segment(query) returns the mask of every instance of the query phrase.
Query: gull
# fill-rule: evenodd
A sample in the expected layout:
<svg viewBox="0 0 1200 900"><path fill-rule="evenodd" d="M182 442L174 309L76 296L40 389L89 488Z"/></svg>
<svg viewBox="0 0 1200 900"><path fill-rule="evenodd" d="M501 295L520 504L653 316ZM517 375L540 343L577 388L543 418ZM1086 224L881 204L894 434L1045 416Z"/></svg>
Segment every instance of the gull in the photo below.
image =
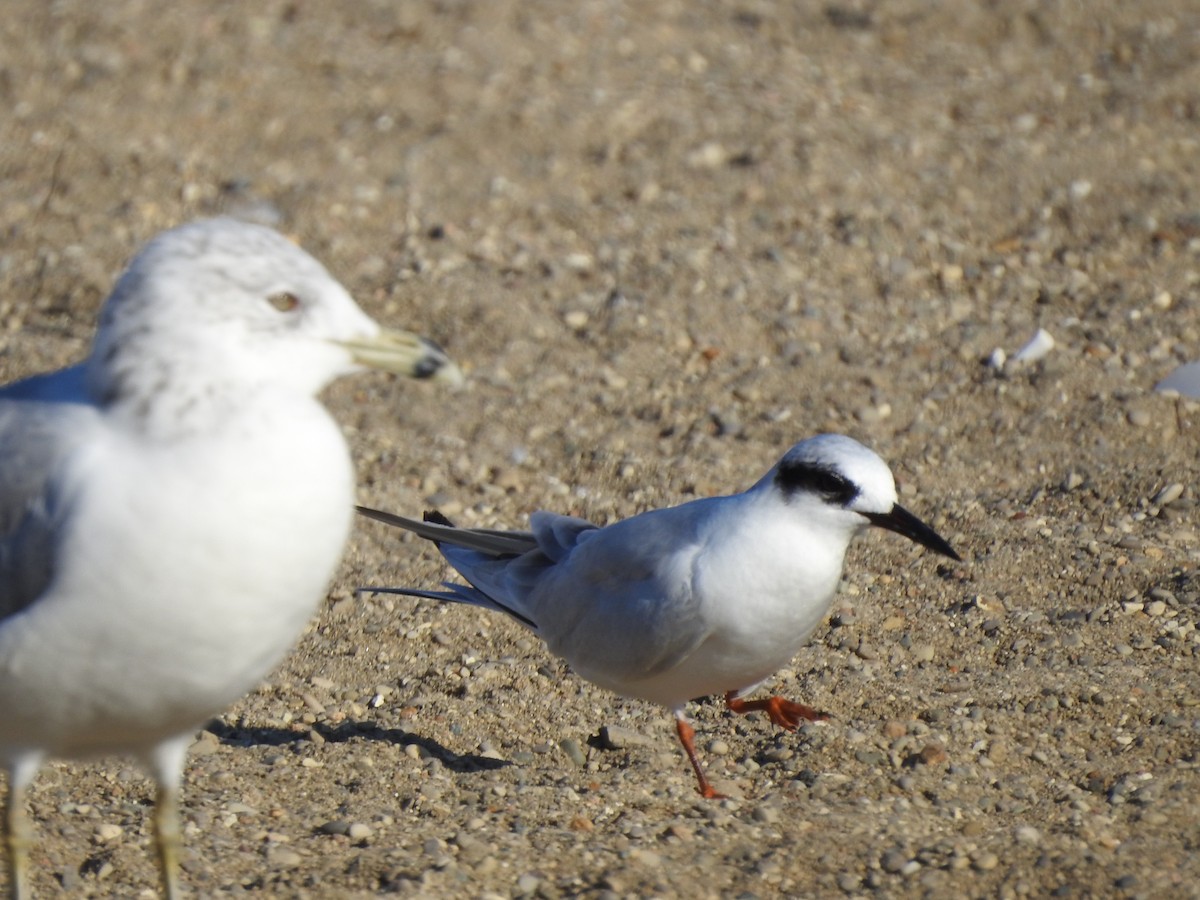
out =
<svg viewBox="0 0 1200 900"><path fill-rule="evenodd" d="M26 790L46 757L84 758L123 753L141 760L157 782L155 837L165 894L180 897L178 800L187 749L198 727L262 681L297 639L332 579L352 523L355 480L348 447L335 421L313 395L334 379L369 366L413 377L457 382L462 374L435 344L406 332L381 330L319 262L278 233L262 226L217 217L159 233L132 260L103 306L90 354L81 364L0 387L0 757L9 774L5 829L11 897L28 898L31 830L25 810Z"/></svg>
<svg viewBox="0 0 1200 900"><path fill-rule="evenodd" d="M469 585L445 582L446 591L373 587L364 589L480 606L505 613L533 631L583 678L621 695L658 703L674 713L677 733L705 798L721 798L707 778L694 747L694 731L683 710L690 699L724 693L727 708L739 714L763 710L775 725L793 731L801 721L825 719L828 715L781 697L747 699L743 696L790 662L825 617L832 604L851 539L871 525L893 531L956 561L961 558L941 536L898 503L892 471L876 453L846 435L822 434L799 442L748 491L651 511L602 527L577 518L541 511L531 514L529 531L458 528L435 511L420 521L360 506L358 513L429 539Z"/></svg>

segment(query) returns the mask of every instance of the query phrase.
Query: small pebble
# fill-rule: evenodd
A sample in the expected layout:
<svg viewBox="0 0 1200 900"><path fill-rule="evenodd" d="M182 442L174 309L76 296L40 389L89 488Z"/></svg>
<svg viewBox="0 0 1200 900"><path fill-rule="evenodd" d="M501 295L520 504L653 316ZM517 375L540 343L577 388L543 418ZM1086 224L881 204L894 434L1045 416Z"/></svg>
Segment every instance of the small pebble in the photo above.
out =
<svg viewBox="0 0 1200 900"><path fill-rule="evenodd" d="M586 765L586 757L578 741L571 738L565 738L559 741L559 747L572 763L581 767Z"/></svg>
<svg viewBox="0 0 1200 900"><path fill-rule="evenodd" d="M113 823L104 823L97 826L95 834L99 843L108 843L116 840L122 837L125 829L121 826Z"/></svg>
<svg viewBox="0 0 1200 900"><path fill-rule="evenodd" d="M964 271L961 266L954 264L942 265L938 273L940 283L943 288L951 288L959 286L963 280L964 276Z"/></svg>
<svg viewBox="0 0 1200 900"><path fill-rule="evenodd" d="M875 748L869 747L859 747L854 752L854 758L859 762L865 765L875 767L883 765L886 760L885 754L881 751Z"/></svg>
<svg viewBox="0 0 1200 900"><path fill-rule="evenodd" d="M917 663L927 663L933 661L935 654L935 649L933 644L913 644L909 651Z"/></svg>
<svg viewBox="0 0 1200 900"><path fill-rule="evenodd" d="M1180 498L1184 492L1185 486L1179 482L1175 482L1164 487L1152 498L1151 504L1159 507L1168 505L1174 502Z"/></svg>
<svg viewBox="0 0 1200 900"><path fill-rule="evenodd" d="M214 734L208 731L202 731L189 748L189 756L193 757L206 756L217 752L220 748L220 739Z"/></svg>
<svg viewBox="0 0 1200 900"><path fill-rule="evenodd" d="M625 749L636 746L645 746L654 743L651 738L636 731L617 725L606 725L601 728L600 737L601 745L607 750Z"/></svg>
<svg viewBox="0 0 1200 900"><path fill-rule="evenodd" d="M590 273L594 267L594 261L591 255L583 252L569 253L565 258L564 263L567 268L579 275L586 275Z"/></svg>
<svg viewBox="0 0 1200 900"><path fill-rule="evenodd" d="M533 894L541 885L541 879L532 872L528 872L517 879L517 894Z"/></svg>
<svg viewBox="0 0 1200 900"><path fill-rule="evenodd" d="M1015 837L1017 842L1032 845L1039 845L1042 837L1040 832L1036 827L1025 825L1015 829Z"/></svg>
<svg viewBox="0 0 1200 900"><path fill-rule="evenodd" d="M726 149L719 143L710 141L691 151L686 158L686 162L689 167L695 169L714 169L724 164L729 155Z"/></svg>
<svg viewBox="0 0 1200 900"><path fill-rule="evenodd" d="M660 854L654 851L638 847L634 849L630 854L630 859L650 869L659 869L662 865L662 858Z"/></svg>
<svg viewBox="0 0 1200 900"><path fill-rule="evenodd" d="M938 765L946 763L949 758L947 751L940 744L932 743L922 748L916 755L916 762L925 765Z"/></svg>
<svg viewBox="0 0 1200 900"><path fill-rule="evenodd" d="M564 321L568 327L575 331L582 331L588 325L589 317L587 312L580 310L574 310L564 314Z"/></svg>
<svg viewBox="0 0 1200 900"><path fill-rule="evenodd" d="M972 864L975 869L979 871L989 871L995 868L999 865L999 858L996 854L989 851L985 851L975 855L972 859Z"/></svg>
<svg viewBox="0 0 1200 900"><path fill-rule="evenodd" d="M667 828L665 833L669 836L676 838L681 841L689 841L694 838L695 833L689 826L679 823L674 823Z"/></svg>
<svg viewBox="0 0 1200 900"><path fill-rule="evenodd" d="M271 848L267 854L267 859L270 866L276 869L291 869L300 865L303 861L303 857L296 851L287 848L275 846Z"/></svg>
<svg viewBox="0 0 1200 900"><path fill-rule="evenodd" d="M862 886L862 879L859 875L848 872L844 872L838 875L837 881L838 887L843 891L849 894L853 894L859 892Z"/></svg>
<svg viewBox="0 0 1200 900"><path fill-rule="evenodd" d="M780 820L780 812L778 808L773 806L756 806L752 814L754 820L763 824L777 824Z"/></svg>

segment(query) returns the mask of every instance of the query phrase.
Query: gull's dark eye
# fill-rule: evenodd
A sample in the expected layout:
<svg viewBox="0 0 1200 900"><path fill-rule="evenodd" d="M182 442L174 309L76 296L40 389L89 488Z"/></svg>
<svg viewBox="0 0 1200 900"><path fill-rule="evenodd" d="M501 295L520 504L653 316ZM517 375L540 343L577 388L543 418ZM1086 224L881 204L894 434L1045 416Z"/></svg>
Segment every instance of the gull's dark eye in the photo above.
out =
<svg viewBox="0 0 1200 900"><path fill-rule="evenodd" d="M288 291L281 291L272 294L267 297L267 301L274 309L284 313L291 312L298 308L300 304L298 297L294 294Z"/></svg>
<svg viewBox="0 0 1200 900"><path fill-rule="evenodd" d="M790 496L797 492L802 491L819 495L827 502L844 506L849 504L859 493L858 487L839 473L832 469L808 462L795 462L790 464L785 462L780 467L776 475L776 483L785 496Z"/></svg>

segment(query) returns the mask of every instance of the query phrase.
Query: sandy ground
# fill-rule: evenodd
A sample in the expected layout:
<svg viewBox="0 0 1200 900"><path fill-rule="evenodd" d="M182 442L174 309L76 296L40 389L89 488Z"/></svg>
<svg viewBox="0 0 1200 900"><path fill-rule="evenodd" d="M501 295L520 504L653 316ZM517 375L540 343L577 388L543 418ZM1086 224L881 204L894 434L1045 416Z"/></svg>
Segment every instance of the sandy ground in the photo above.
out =
<svg viewBox="0 0 1200 900"><path fill-rule="evenodd" d="M328 602L272 680L201 733L187 772L185 881L196 896L421 897L1200 897L1197 489L1200 406L1151 391L1177 363L1200 357L1200 9L1186 0L801 2L302 2L218 2L9 3L0 22L1 376L7 381L84 355L99 303L134 248L160 228L222 209L271 221L320 257L378 319L434 335L465 365L471 384L460 394L371 375L338 385L326 398L352 441L364 502L412 514L434 502L467 524L518 526L539 507L605 520L750 485L795 440L826 429L853 434L893 462L905 504L951 539L966 561L951 566L888 534L855 544L831 622L769 687L834 713L831 722L788 734L705 701L693 705L701 750L726 802L700 800L665 711L584 684L514 623L471 609L353 595L359 583L435 584L446 572L428 548L361 521ZM32 790L39 896L153 897L149 782L130 763L50 764ZM1056 345L1040 362L997 366L1042 328Z"/></svg>

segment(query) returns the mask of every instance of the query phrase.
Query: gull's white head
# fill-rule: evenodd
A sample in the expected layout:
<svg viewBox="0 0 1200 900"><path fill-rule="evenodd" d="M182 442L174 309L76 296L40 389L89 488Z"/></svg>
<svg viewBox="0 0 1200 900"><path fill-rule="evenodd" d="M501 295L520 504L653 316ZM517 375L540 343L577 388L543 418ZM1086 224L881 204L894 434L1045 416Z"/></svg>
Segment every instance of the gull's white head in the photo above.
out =
<svg viewBox="0 0 1200 900"><path fill-rule="evenodd" d="M898 504L894 478L890 468L880 456L854 439L838 434L821 434L805 440L793 446L767 475L756 485L756 489L774 491L786 505L795 507L805 515L819 519L831 528L841 528L849 535L873 525L901 534L937 552L955 559L960 559L951 546L927 525Z"/></svg>
<svg viewBox="0 0 1200 900"><path fill-rule="evenodd" d="M334 379L365 364L411 376L455 380L459 371L434 344L405 332L386 332L357 306L343 287L313 257L270 228L227 218L196 221L159 234L142 249L119 279L102 312L87 371L89 390L101 403L146 402L157 395L191 384L194 390L278 386L313 394Z"/></svg>

